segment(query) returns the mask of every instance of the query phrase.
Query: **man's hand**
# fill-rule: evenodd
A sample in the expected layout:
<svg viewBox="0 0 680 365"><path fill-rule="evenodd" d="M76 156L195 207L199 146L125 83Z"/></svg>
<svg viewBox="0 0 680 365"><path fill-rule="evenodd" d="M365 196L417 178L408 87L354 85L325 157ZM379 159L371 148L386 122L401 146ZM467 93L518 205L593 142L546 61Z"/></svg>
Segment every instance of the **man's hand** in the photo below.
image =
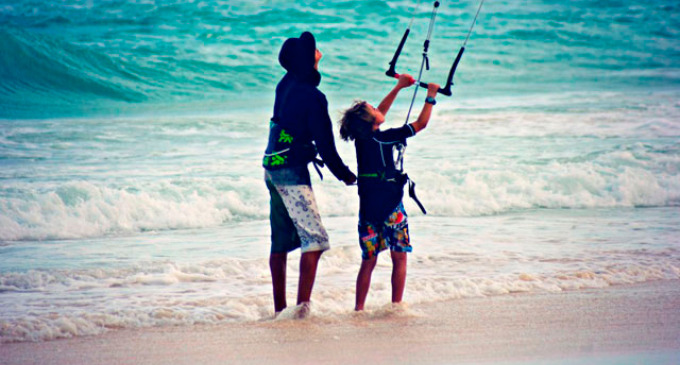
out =
<svg viewBox="0 0 680 365"><path fill-rule="evenodd" d="M350 171L350 175L349 175L343 180L346 185L353 185L356 181L357 179L355 174L351 172Z"/></svg>
<svg viewBox="0 0 680 365"><path fill-rule="evenodd" d="M397 87L401 89L413 85L416 81L411 75L407 74L400 74L398 80Z"/></svg>

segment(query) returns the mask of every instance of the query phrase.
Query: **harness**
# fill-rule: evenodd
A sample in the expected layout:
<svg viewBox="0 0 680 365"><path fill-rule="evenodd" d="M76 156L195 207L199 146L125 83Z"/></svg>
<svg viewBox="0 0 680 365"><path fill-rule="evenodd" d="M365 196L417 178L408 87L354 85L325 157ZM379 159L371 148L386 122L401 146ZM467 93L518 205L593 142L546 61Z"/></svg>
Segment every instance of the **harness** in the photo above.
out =
<svg viewBox="0 0 680 365"><path fill-rule="evenodd" d="M318 157L318 152L314 143L310 141L306 142L302 141L298 138L296 138L282 127L272 118L270 121L270 129L268 145L263 157L262 167L270 170L274 170L299 165L305 165L310 162L312 162L322 181L324 177L319 169L324 166L323 160Z"/></svg>
<svg viewBox="0 0 680 365"><path fill-rule="evenodd" d="M399 151L405 149L405 141L402 143L397 141L391 142L383 142L373 137L374 142L378 143L381 156L382 167L375 171L359 173L358 176L359 179L365 179L396 184L399 188L399 190L402 190L404 185L408 182L409 186L409 197L413 199L424 214L427 214L426 209L417 197L415 190L416 185L403 170L403 160L401 164L396 161L394 162L394 166L387 164L383 150L383 145L393 145Z"/></svg>

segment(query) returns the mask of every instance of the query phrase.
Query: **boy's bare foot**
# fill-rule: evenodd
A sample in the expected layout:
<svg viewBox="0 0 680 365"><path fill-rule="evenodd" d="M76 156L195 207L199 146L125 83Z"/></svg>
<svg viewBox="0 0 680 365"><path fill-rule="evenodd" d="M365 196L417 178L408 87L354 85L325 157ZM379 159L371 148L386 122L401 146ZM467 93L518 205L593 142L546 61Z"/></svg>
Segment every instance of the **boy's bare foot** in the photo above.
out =
<svg viewBox="0 0 680 365"><path fill-rule="evenodd" d="M293 316L294 319L304 319L310 316L311 312L311 302L303 302L296 307L295 312Z"/></svg>

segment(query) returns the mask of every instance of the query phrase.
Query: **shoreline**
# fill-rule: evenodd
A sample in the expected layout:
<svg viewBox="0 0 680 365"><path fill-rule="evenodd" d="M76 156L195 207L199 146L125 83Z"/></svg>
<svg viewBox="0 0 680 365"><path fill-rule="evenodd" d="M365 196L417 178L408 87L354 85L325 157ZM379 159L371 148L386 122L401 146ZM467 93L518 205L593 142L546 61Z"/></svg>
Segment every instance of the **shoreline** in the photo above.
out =
<svg viewBox="0 0 680 365"><path fill-rule="evenodd" d="M638 359L638 363L670 363L680 358L680 280L666 280L604 288L554 293L523 293L418 304L404 310L377 309L360 314L350 312L336 318L312 317L306 320L267 320L206 326L160 327L113 331L100 335L33 343L29 342L0 344L0 356L5 364L296 364L314 363L333 364L474 364L497 363L511 364L552 363L575 363L620 364L622 359Z"/></svg>

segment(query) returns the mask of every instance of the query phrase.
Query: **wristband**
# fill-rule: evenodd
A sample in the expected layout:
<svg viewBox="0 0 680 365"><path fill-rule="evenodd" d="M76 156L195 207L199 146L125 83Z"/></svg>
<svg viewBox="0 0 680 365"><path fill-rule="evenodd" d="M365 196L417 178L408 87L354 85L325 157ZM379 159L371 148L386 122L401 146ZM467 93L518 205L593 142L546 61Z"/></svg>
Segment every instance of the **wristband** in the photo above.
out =
<svg viewBox="0 0 680 365"><path fill-rule="evenodd" d="M425 100L425 102L434 106L438 102L436 102L435 98L431 97L432 96L427 96Z"/></svg>

